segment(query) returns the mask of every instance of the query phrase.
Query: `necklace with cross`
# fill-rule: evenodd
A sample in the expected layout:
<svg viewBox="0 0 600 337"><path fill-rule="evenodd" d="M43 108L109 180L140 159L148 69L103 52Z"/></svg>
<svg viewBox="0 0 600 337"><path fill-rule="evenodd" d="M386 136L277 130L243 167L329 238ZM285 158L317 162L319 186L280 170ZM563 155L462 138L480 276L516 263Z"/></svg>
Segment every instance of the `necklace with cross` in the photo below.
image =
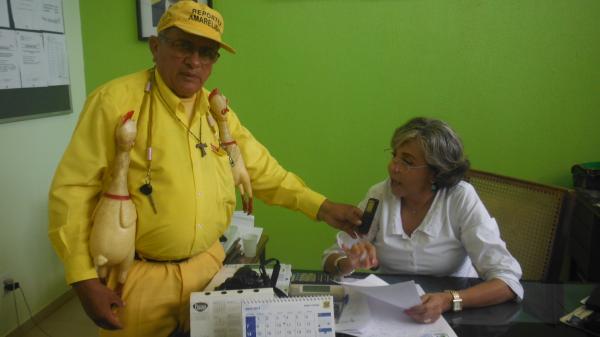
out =
<svg viewBox="0 0 600 337"><path fill-rule="evenodd" d="M200 150L201 154L201 158L207 155L206 149L208 146L206 143L202 142L201 138L202 132L202 120L200 120L199 132L198 136L191 131L189 127L185 125L183 121L175 115L173 113L173 117L182 125L189 135L190 135L195 139L197 143L196 143L195 147Z"/></svg>
<svg viewBox="0 0 600 337"><path fill-rule="evenodd" d="M207 144L200 141L200 142L196 144L196 148L200 149L201 153L201 155L203 158L206 154L206 150L205 149L207 146Z"/></svg>
<svg viewBox="0 0 600 337"><path fill-rule="evenodd" d="M202 130L202 120L200 120L199 135L197 136L191 131L189 127L188 127L176 116L174 116L181 125L185 128L189 135L190 135L195 139L197 143L196 143L195 147L200 150L201 154L201 158L207 155L206 149L208 146L206 143L202 142L201 138Z"/></svg>
<svg viewBox="0 0 600 337"><path fill-rule="evenodd" d="M207 153L205 149L209 146L206 143L202 142L202 120L200 120L199 127L199 132L198 136L192 132L188 126L178 117L172 109L166 102L160 91L161 90L157 90L158 93L165 106L170 110L171 114L187 132L190 135L195 139L197 143L196 143L195 147L201 151L201 157L205 157ZM192 109L195 110L197 98Z"/></svg>

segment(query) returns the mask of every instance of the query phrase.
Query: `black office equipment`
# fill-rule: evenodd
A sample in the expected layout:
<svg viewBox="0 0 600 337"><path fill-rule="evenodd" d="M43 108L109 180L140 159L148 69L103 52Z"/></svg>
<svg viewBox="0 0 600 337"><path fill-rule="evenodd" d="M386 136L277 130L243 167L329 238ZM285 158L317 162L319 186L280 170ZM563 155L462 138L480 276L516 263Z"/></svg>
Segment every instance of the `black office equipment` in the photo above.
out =
<svg viewBox="0 0 600 337"><path fill-rule="evenodd" d="M600 162L590 162L586 163L578 164L572 166L571 170L573 181L574 188L575 187L592 190L600 190Z"/></svg>
<svg viewBox="0 0 600 337"><path fill-rule="evenodd" d="M322 271L298 271L296 270L292 272L291 283L300 284L313 284L330 285L334 285L336 284L333 279L329 274Z"/></svg>
<svg viewBox="0 0 600 337"><path fill-rule="evenodd" d="M600 286L596 286L588 297L584 301L584 305L577 308L566 315L560 318L560 321L570 326L581 329L589 335L600 336Z"/></svg>
<svg viewBox="0 0 600 337"><path fill-rule="evenodd" d="M600 313L600 286L597 286L592 292L587 300L585 304L587 309L595 311Z"/></svg>
<svg viewBox="0 0 600 337"><path fill-rule="evenodd" d="M600 191L576 188L576 200L572 220L570 223L569 247L571 275L573 280L600 283L600 268L598 268L598 260L600 256L600 223Z"/></svg>
<svg viewBox="0 0 600 337"><path fill-rule="evenodd" d="M288 297L285 293L276 286L281 266L279 260L275 259L269 259L265 261L261 261L259 268L260 273L258 273L252 269L250 265L244 265L235 272L233 276L228 278L221 284L214 288L216 290L233 290L244 289L267 288L273 288L274 293L279 297ZM275 264L270 278L268 274L267 274L265 266L273 262Z"/></svg>
<svg viewBox="0 0 600 337"><path fill-rule="evenodd" d="M369 198L361 219L362 223L358 228L358 234L366 234L368 233L374 217L376 211L379 203L379 200L373 198Z"/></svg>
<svg viewBox="0 0 600 337"><path fill-rule="evenodd" d="M600 335L600 286L597 286L592 292L586 301L585 308L594 312L583 320L583 327L597 335Z"/></svg>

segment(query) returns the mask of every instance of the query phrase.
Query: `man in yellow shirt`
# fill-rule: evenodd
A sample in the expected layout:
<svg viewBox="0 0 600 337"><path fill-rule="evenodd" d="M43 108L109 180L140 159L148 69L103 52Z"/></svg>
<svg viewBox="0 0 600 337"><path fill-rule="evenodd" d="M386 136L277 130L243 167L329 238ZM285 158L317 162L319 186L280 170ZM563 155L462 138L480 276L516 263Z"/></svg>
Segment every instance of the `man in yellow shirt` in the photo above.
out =
<svg viewBox="0 0 600 337"><path fill-rule="evenodd" d="M67 282L73 286L87 313L101 329L101 336L166 336L189 330L189 293L204 288L222 265L224 253L218 239L225 231L235 207L235 193L229 158L221 148L215 126L209 123L208 92L203 86L219 56L220 47L234 53L233 49L222 41L223 19L217 11L192 1L180 1L166 12L159 23L157 37L151 37L149 43L155 64L155 68L116 79L96 89L88 98L70 143L58 167L51 187L49 203L49 236L56 251L64 263ZM114 128L127 111L133 111L137 124L137 136L128 173L128 188L138 214L135 248L136 259L119 294L100 281L89 252L89 237L94 209L111 175L111 164L115 157ZM242 125L232 110L228 120L230 131L241 150L252 184L254 195L269 204L279 205L302 212L313 219L323 220L334 227L349 231L360 222L361 211L353 206L334 203L308 188L299 177L283 169L262 145ZM144 185L152 186L154 206L139 188ZM109 276L108 284L116 283L114 273Z"/></svg>

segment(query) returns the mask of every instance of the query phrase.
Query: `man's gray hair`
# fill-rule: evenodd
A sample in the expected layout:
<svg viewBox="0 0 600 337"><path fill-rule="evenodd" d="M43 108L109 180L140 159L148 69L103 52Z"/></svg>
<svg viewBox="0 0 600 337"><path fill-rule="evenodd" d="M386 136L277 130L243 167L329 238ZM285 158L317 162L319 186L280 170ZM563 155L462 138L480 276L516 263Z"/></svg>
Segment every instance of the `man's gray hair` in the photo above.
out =
<svg viewBox="0 0 600 337"><path fill-rule="evenodd" d="M415 139L419 141L424 151L426 163L434 173L434 184L437 189L452 187L462 180L470 165L469 161L465 156L461 140L448 124L440 120L421 117L417 117L410 120L405 124L396 129L391 140L391 146L393 150L404 143L410 140Z"/></svg>

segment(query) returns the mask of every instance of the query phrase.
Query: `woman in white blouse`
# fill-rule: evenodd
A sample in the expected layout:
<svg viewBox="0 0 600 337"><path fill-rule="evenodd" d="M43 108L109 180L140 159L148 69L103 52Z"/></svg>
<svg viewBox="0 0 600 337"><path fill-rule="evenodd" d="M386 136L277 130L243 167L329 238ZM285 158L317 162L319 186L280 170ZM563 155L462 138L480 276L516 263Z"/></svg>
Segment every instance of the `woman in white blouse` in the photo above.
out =
<svg viewBox="0 0 600 337"><path fill-rule="evenodd" d="M519 281L522 273L519 263L508 251L500 235L497 224L487 211L471 185L462 180L469 167L460 139L448 125L438 119L414 118L396 130L391 140L392 156L388 166L389 177L371 188L359 206L363 209L369 197L380 200L371 228L366 237L350 248L340 249L335 245L324 252L324 270L335 276L351 274L356 268L375 269L387 273L447 276L480 277L486 281L467 289L425 294L422 298L422 304L405 311L416 321L426 323L435 322L444 311L473 307L487 306L515 299L519 301L523 298L523 289Z"/></svg>

